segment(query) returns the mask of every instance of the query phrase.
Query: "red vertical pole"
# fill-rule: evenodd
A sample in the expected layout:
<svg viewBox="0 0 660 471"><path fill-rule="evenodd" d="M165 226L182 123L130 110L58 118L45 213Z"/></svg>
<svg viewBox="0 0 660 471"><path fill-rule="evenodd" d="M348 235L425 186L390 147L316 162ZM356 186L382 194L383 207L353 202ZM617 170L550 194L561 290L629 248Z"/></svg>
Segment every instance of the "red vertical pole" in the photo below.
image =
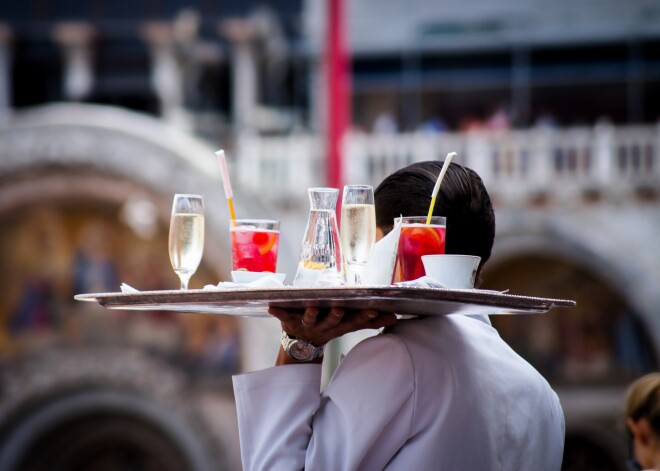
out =
<svg viewBox="0 0 660 471"><path fill-rule="evenodd" d="M349 60L345 40L344 13L344 0L327 0L329 24L327 30L326 53L327 87L328 132L327 137L327 180L330 187L341 189L343 184L342 172L343 168L341 144L350 120L350 85Z"/></svg>

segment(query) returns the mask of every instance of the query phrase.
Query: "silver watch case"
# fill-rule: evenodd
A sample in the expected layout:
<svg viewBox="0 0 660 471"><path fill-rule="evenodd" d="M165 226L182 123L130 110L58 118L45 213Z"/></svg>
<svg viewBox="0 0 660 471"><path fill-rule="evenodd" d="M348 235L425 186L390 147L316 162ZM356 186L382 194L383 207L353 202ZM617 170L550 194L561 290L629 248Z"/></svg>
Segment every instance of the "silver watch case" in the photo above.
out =
<svg viewBox="0 0 660 471"><path fill-rule="evenodd" d="M289 356L297 361L304 362L308 362L318 358L323 355L324 347L316 347L310 342L300 339L289 337L286 332L282 331L281 343L284 350Z"/></svg>

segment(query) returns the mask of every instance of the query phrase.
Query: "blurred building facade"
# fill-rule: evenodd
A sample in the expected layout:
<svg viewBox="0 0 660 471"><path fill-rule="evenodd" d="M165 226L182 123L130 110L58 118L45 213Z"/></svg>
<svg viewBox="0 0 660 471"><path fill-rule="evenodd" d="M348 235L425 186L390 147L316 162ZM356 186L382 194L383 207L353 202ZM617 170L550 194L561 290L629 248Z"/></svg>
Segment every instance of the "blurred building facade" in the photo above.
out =
<svg viewBox="0 0 660 471"><path fill-rule="evenodd" d="M439 3L416 0L409 2L351 1L351 35L354 58L355 124L372 130L379 116L392 116L400 129L406 131L439 126L454 129L473 129L477 127L528 127L536 123L562 125L591 124L602 118L618 123L656 123L660 115L658 92L660 83L659 26L660 11L657 3L646 1L621 2L614 0L581 2L509 0L495 4L480 0L467 5L458 0L449 0Z"/></svg>
<svg viewBox="0 0 660 471"><path fill-rule="evenodd" d="M103 465L123 459L165 469L239 469L231 399L224 399L229 373L270 361L276 350L276 323L205 316L112 312L72 302L73 293L117 290L120 281L144 289L176 288L178 282L165 256L171 195L181 191L201 193L207 201L207 230L204 262L190 284L197 288L228 277L228 217L212 150L228 148L238 212L257 217L277 215L284 220L279 270L293 274L307 210L305 188L326 184L323 173L325 116L324 69L325 1L119 2L81 0L65 3L45 1L0 3L0 251L3 286L0 302L0 465L38 469L66 458L62 466ZM660 6L653 1L523 2L446 2L348 1L347 32L352 53L353 128L344 141L344 181L376 184L389 173L416 160L442 159L449 150L482 175L497 206L498 234L492 262L484 277L484 287L531 295L577 299L577 310L530 317L503 317L492 320L504 338L547 377L559 392L568 418L564 470L623 469L625 435L619 407L625 385L639 374L658 369L660 358L660 270L659 217L660 165ZM85 443L91 424L101 430Z"/></svg>

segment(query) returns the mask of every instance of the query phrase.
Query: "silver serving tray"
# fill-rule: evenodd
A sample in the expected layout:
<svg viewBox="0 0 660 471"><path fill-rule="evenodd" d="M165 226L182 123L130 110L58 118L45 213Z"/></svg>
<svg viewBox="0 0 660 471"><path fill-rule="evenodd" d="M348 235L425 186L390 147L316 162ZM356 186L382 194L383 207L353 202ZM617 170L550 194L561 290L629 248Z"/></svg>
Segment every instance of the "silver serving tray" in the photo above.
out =
<svg viewBox="0 0 660 471"><path fill-rule="evenodd" d="M577 304L571 300L533 297L500 293L496 291L443 289L389 286L331 287L318 287L308 288L286 286L274 288L248 288L152 291L144 291L133 293L96 293L75 295L77 301L96 302L109 309L149 310L164 310L185 313L199 313L245 317L270 317L267 311L269 306L296 309L312 306L323 308L334 307L354 309L373 309L407 315L444 315L452 313L485 314L544 313L555 307L572 307Z"/></svg>

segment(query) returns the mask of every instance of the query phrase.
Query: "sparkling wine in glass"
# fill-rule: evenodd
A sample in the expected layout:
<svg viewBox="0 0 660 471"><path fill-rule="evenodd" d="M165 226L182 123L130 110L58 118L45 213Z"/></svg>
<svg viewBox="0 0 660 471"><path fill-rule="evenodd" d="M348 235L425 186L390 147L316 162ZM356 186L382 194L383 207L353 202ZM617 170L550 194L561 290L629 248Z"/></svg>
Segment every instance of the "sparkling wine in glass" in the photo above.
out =
<svg viewBox="0 0 660 471"><path fill-rule="evenodd" d="M341 227L340 234L341 246L346 265L347 283L352 284L361 284L361 275L371 255L376 239L376 223L373 188L368 185L348 185L344 187L341 214Z"/></svg>
<svg viewBox="0 0 660 471"><path fill-rule="evenodd" d="M201 260L204 246L204 216L203 199L200 195L184 194L176 194L174 198L169 231L169 255L173 269L180 278L182 290L186 290L190 279L197 269Z"/></svg>

